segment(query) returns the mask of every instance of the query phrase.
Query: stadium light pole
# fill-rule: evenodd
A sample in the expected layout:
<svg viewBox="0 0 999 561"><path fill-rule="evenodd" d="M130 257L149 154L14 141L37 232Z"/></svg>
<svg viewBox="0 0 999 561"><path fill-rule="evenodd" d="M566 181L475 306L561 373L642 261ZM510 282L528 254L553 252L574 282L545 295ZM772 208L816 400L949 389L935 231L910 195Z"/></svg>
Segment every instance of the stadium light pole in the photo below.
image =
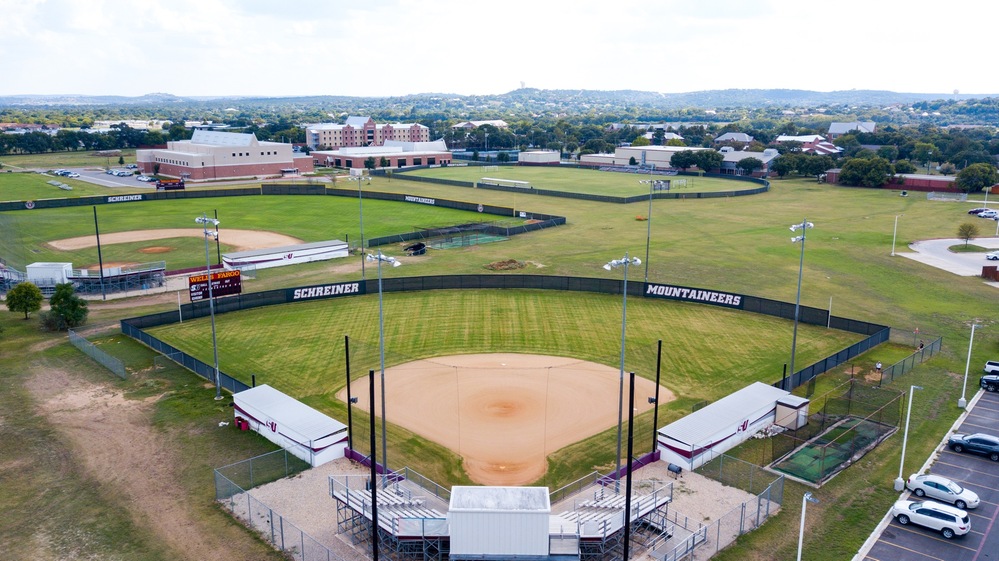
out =
<svg viewBox="0 0 999 561"><path fill-rule="evenodd" d="M897 233L898 215L896 215L894 221L893 238L892 245L891 256L895 257L895 249Z"/></svg>
<svg viewBox="0 0 999 561"><path fill-rule="evenodd" d="M646 248L645 271L644 279L645 283L648 283L648 271L649 255L651 235L651 221L654 185L655 181L653 177L654 175L655 164L650 164L650 175L648 180L641 180L640 182L649 184L649 201L647 217L647 239Z"/></svg>
<svg viewBox="0 0 999 561"><path fill-rule="evenodd" d="M204 238L206 261L206 269L211 322L211 328L214 359L214 370L216 389L215 400L222 400L220 381L218 350L216 332L214 302L211 277L211 269L208 238L211 237L217 240L218 236L217 227L219 223L219 220L207 217L207 213L203 213L201 217L196 217L195 222L202 225ZM215 230L209 230L209 224L217 228Z"/></svg>
<svg viewBox="0 0 999 561"><path fill-rule="evenodd" d="M615 492L619 492L620 488L621 449L623 414L623 398L624 376L626 321L627 305L627 285L628 269L630 265L640 265L642 261L638 258L629 258L627 251L622 259L613 260L604 265L604 269L609 271L620 266L624 266L623 285L622 292L623 296L621 338L620 365L620 379L619 386L617 443L615 477Z"/></svg>
<svg viewBox="0 0 999 561"><path fill-rule="evenodd" d="M362 281L366 280L365 271L364 237L363 236L363 210L362 187L362 176L358 175L359 176L349 176L348 180L357 182L359 206L359 222L360 238L359 247L361 254L362 276Z"/></svg>
<svg viewBox="0 0 999 561"><path fill-rule="evenodd" d="M379 249L378 254L366 254L366 260L377 262L379 303L379 342L380 364L381 399L382 435L382 453L383 479L387 474L388 470L387 457L387 447L385 409L386 411L385 392L385 358L384 327L382 277L381 266L382 262L390 263L394 268L402 265L396 258L383 255Z"/></svg>
<svg viewBox="0 0 999 561"><path fill-rule="evenodd" d="M793 377L795 373L794 366L795 362L796 342L800 311L800 302L805 245L806 237L806 231L814 227L814 224L803 219L802 223L793 225L789 228L793 233L801 229L801 234L791 239L792 243L801 243L796 299L794 317L794 322L789 373Z"/></svg>
<svg viewBox="0 0 999 561"><path fill-rule="evenodd" d="M818 499L813 497L812 492L806 492L803 496L802 501L801 516L799 530L799 535L797 553L797 561L801 561L803 540L804 525L807 507L808 502L816 504L820 502Z"/></svg>
<svg viewBox="0 0 999 561"><path fill-rule="evenodd" d="M966 394L967 379L969 370L974 337L975 330L978 325L973 323L972 326L968 352L961 396L958 402L958 408L965 409L967 405Z"/></svg>
<svg viewBox="0 0 999 561"><path fill-rule="evenodd" d="M904 489L905 480L903 478L903 474L906 448L908 431L909 427L914 390L918 389L922 391L923 387L916 385L911 385L910 388L909 402L907 406L907 413L901 453L901 458L898 478L894 481L894 490L899 492Z"/></svg>

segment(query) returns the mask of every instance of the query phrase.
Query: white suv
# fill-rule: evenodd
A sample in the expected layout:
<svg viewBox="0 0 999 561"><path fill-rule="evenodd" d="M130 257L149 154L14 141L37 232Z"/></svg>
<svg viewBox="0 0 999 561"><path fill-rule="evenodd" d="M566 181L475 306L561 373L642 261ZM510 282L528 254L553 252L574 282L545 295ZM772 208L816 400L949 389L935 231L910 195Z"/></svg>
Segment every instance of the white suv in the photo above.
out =
<svg viewBox="0 0 999 561"><path fill-rule="evenodd" d="M984 368L984 372L988 374L999 374L999 361L987 361Z"/></svg>
<svg viewBox="0 0 999 561"><path fill-rule="evenodd" d="M896 518L899 524L904 525L911 523L926 527L940 532L943 537L948 539L967 534L970 530L970 520L967 512L952 506L928 500L920 502L904 500L895 503L891 510L892 517Z"/></svg>

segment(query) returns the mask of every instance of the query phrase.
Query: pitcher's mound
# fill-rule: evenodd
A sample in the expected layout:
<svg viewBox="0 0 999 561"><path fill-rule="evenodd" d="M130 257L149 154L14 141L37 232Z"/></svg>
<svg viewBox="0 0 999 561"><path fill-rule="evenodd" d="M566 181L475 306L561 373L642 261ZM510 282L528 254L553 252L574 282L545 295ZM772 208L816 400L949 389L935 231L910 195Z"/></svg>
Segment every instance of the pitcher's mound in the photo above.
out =
<svg viewBox="0 0 999 561"><path fill-rule="evenodd" d="M450 356L412 362L386 369L386 416L390 421L453 450L463 457L465 470L473 481L486 485L520 485L534 482L545 474L548 454L617 425L620 388L620 369L566 357L520 354L476 354ZM655 383L636 376L636 414L652 409L646 397L655 395ZM357 405L368 411L368 378L353 380L351 391L359 400ZM674 396L667 388L660 388L660 405L672 400ZM376 376L376 397L381 395L380 376ZM628 384L626 373L623 404L626 409ZM376 415L381 416L380 403L376 403ZM346 400L344 389L337 397ZM626 423L628 411L622 411Z"/></svg>

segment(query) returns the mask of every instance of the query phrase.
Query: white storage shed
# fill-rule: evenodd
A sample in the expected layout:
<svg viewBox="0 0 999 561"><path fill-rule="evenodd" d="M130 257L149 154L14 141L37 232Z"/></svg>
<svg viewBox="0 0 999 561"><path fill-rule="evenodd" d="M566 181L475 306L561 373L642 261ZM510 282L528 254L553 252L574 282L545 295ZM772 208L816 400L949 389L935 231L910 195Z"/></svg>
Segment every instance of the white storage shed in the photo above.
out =
<svg viewBox="0 0 999 561"><path fill-rule="evenodd" d="M35 262L26 266L26 272L27 280L39 287L53 287L57 284L67 283L70 276L72 276L72 263L40 262Z"/></svg>
<svg viewBox="0 0 999 561"><path fill-rule="evenodd" d="M260 385L233 395L235 416L245 418L250 428L315 467L335 459L344 457L348 438L346 425L267 385Z"/></svg>
<svg viewBox="0 0 999 561"><path fill-rule="evenodd" d="M727 450L743 442L760 430L774 423L778 400L791 394L787 391L758 382L727 396L658 430L657 446L661 453L661 460L692 470Z"/></svg>
<svg viewBox="0 0 999 561"><path fill-rule="evenodd" d="M792 430L796 430L805 426L808 422L810 400L809 399L793 395L788 395L777 400L775 424Z"/></svg>
<svg viewBox="0 0 999 561"><path fill-rule="evenodd" d="M223 264L230 269L235 269L252 266L258 269L290 265L340 258L348 256L348 244L339 240L330 240L328 241L318 242L271 248L228 253L222 255Z"/></svg>
<svg viewBox="0 0 999 561"><path fill-rule="evenodd" d="M450 532L450 559L457 561L464 559L515 559L546 558L549 554L549 517L551 509L547 487L485 487L457 486L452 488L449 509L447 515Z"/></svg>

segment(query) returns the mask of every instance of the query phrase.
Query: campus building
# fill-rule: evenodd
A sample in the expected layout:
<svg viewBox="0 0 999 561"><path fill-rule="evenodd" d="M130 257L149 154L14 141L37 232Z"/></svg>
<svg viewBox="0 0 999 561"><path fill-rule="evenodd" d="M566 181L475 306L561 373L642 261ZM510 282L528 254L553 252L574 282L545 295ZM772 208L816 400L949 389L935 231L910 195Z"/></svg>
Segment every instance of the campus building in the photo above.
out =
<svg viewBox="0 0 999 561"><path fill-rule="evenodd" d="M365 161L372 157L375 168L398 168L416 166L450 165L452 156L444 140L421 142L404 142L388 140L381 146L353 147L345 147L338 150L319 150L311 152L311 165L316 166L350 168L360 169L365 167Z"/></svg>
<svg viewBox="0 0 999 561"><path fill-rule="evenodd" d="M312 157L292 152L292 144L259 141L253 133L235 133L201 130L195 130L191 139L168 142L167 149L136 150L136 161L142 173L181 178L192 181L273 176L313 171Z"/></svg>
<svg viewBox="0 0 999 561"><path fill-rule="evenodd" d="M428 142L430 138L429 128L423 125L412 123L378 124L370 117L348 117L345 124L327 123L306 125L306 143L311 150L334 150L347 147L383 146L387 141L410 142Z"/></svg>
<svg viewBox="0 0 999 561"><path fill-rule="evenodd" d="M579 160L579 166L600 167L615 167L632 165L632 158L635 164L645 166L654 166L658 168L670 168L670 161L673 154L680 151L691 150L705 150L709 148L677 146L648 146L634 147L617 147L614 154L592 154L581 156Z"/></svg>

